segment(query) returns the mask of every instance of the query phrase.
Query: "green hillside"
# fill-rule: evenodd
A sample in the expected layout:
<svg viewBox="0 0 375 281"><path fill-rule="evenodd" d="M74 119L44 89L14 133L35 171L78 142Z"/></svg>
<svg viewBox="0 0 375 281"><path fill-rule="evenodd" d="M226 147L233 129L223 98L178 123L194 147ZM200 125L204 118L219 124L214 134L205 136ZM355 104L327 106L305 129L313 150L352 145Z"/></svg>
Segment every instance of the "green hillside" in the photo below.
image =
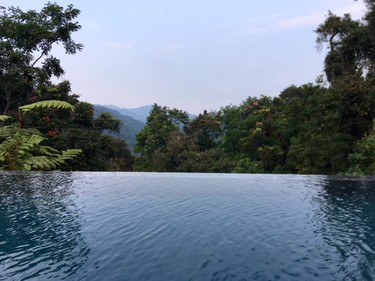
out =
<svg viewBox="0 0 375 281"><path fill-rule="evenodd" d="M96 117L105 112L109 113L115 118L122 122L119 133L108 132L108 134L118 137L125 140L130 150L133 151L136 140L136 134L143 128L145 124L138 120L136 120L129 116L123 115L116 110L104 106L98 105L94 105L95 117Z"/></svg>

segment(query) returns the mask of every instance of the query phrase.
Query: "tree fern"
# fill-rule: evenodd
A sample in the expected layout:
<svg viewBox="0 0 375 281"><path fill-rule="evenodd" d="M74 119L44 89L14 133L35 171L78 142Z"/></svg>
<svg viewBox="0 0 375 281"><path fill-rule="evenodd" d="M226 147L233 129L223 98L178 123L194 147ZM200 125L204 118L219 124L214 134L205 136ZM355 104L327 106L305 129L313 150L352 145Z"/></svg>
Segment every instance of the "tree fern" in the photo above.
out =
<svg viewBox="0 0 375 281"><path fill-rule="evenodd" d="M78 156L82 151L81 149L69 149L65 151L62 151L58 158L58 162L59 161L65 162L67 160L71 160Z"/></svg>
<svg viewBox="0 0 375 281"><path fill-rule="evenodd" d="M60 166L64 164L66 160L70 160L74 158L80 154L82 150L78 149L72 149L63 152L60 154L56 154L52 156L51 155L47 156L44 155L40 156L33 156L28 158L23 161L22 162L22 167L18 167L22 170L51 170L59 168ZM67 152L69 155L68 157L66 154Z"/></svg>
<svg viewBox="0 0 375 281"><path fill-rule="evenodd" d="M35 129L18 128L17 126L14 125L10 126L0 126L0 170L52 170L61 167L65 162L65 161L73 159L81 153L81 149L72 149L61 152L51 147L42 145L42 143L45 139L39 131ZM46 108L59 108L63 109L74 110L73 106L66 102L57 100L48 100L23 106L19 108L21 112L27 112L35 109ZM7 120L9 116L0 115L0 122Z"/></svg>
<svg viewBox="0 0 375 281"><path fill-rule="evenodd" d="M4 141L0 143L0 170L50 170L59 168L68 160L70 160L82 153L80 149L72 149L60 152L59 151L48 146L41 145L41 142L46 139L41 136L42 135L28 134L26 130L18 129L11 137L7 137Z"/></svg>

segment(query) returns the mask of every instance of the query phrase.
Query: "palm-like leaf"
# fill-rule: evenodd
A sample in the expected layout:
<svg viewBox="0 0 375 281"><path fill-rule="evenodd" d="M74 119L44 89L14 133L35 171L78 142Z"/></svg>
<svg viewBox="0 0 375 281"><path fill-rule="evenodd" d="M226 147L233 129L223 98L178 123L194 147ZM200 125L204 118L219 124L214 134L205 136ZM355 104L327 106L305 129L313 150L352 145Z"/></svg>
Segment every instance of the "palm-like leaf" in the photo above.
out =
<svg viewBox="0 0 375 281"><path fill-rule="evenodd" d="M49 146L44 146L41 144L45 139L37 129L29 129L19 128L14 125L10 126L0 126L0 170L49 170L56 169L65 163L65 161L73 159L81 153L81 149L72 149L61 152ZM74 110L75 107L66 102L57 100L47 100L23 106L19 108L21 112L27 112L36 109L44 108L49 109L53 108L62 109ZM0 122L5 121L11 117L0 115Z"/></svg>
<svg viewBox="0 0 375 281"><path fill-rule="evenodd" d="M48 146L40 145L45 138L38 134L34 134L34 130L20 129L12 126L0 127L0 134L3 140L0 144L0 170L49 170L56 169L63 165L66 161L74 158L81 153L81 149L72 149L60 152L57 150Z"/></svg>
<svg viewBox="0 0 375 281"><path fill-rule="evenodd" d="M43 101L37 102L19 107L20 110L25 113L34 109L39 109L41 108L50 109L54 108L59 109L63 109L74 110L74 106L64 101L58 100L45 100L47 101Z"/></svg>
<svg viewBox="0 0 375 281"><path fill-rule="evenodd" d="M15 126L2 126L4 127L0 127L0 140L3 139L9 138L9 137L13 136L14 132L15 134L14 127Z"/></svg>
<svg viewBox="0 0 375 281"><path fill-rule="evenodd" d="M12 117L5 115L0 115L0 122L3 122L9 119L12 119Z"/></svg>

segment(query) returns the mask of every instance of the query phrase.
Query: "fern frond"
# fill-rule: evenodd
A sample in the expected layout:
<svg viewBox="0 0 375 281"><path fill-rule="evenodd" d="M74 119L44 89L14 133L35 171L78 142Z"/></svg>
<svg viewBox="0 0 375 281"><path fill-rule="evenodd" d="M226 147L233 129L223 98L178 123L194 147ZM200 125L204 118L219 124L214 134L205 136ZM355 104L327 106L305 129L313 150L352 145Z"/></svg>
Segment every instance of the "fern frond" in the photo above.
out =
<svg viewBox="0 0 375 281"><path fill-rule="evenodd" d="M28 171L32 170L31 169L31 165L26 163L24 163L21 170Z"/></svg>
<svg viewBox="0 0 375 281"><path fill-rule="evenodd" d="M19 153L19 147L22 142L23 141L19 138L8 138L6 139L0 143L0 156L2 164L0 168L1 169L13 170L17 168L17 161Z"/></svg>
<svg viewBox="0 0 375 281"><path fill-rule="evenodd" d="M38 130L34 128L21 128L15 127L15 130L21 132L22 135L37 135L42 136L43 134Z"/></svg>
<svg viewBox="0 0 375 281"><path fill-rule="evenodd" d="M19 128L12 126L4 126L0 128L0 170L51 170L56 169L63 165L67 160L71 160L79 155L82 151L79 149L71 149L61 152L49 146L45 146L41 144L45 139L38 130L31 130Z"/></svg>
<svg viewBox="0 0 375 281"><path fill-rule="evenodd" d="M60 152L57 150L51 147L47 146L40 146L39 148L39 152L44 155L52 156L56 156L59 155Z"/></svg>
<svg viewBox="0 0 375 281"><path fill-rule="evenodd" d="M22 167L21 168L32 170L49 170L56 169L60 164L56 159L52 159L47 156L34 156L27 159L22 163Z"/></svg>
<svg viewBox="0 0 375 281"><path fill-rule="evenodd" d="M1 143L0 144L0 155L4 155L8 152L12 150L12 148L16 146L18 144L19 140L14 138L10 138L5 140Z"/></svg>
<svg viewBox="0 0 375 281"><path fill-rule="evenodd" d="M20 145L18 151L18 155L22 156L26 153L31 153L35 147L39 146L39 145L45 138L39 135L33 135L27 136L21 135L20 138Z"/></svg>
<svg viewBox="0 0 375 281"><path fill-rule="evenodd" d="M37 102L19 107L20 110L25 113L30 111L34 109L42 108L51 109L63 109L74 110L74 106L64 101L58 100L45 100L47 101L43 101Z"/></svg>
<svg viewBox="0 0 375 281"><path fill-rule="evenodd" d="M30 135L42 135L41 132L36 129L30 128L31 129L21 128L16 127L18 126L12 125L7 125L9 126L4 126L0 127L0 140L8 138L13 138L18 136L21 135L29 136Z"/></svg>
<svg viewBox="0 0 375 281"><path fill-rule="evenodd" d="M71 149L66 151L61 152L61 154L47 155L34 156L30 155L30 157L23 158L18 168L20 170L51 170L59 168L60 166L64 164L66 160L71 160L77 156L81 153L81 149ZM44 147L48 150L50 149L54 152L59 152L52 148Z"/></svg>
<svg viewBox="0 0 375 281"><path fill-rule="evenodd" d="M27 142L33 145L38 145L44 140L46 139L40 135L37 135L33 134L29 136L22 136L24 140L24 142Z"/></svg>
<svg viewBox="0 0 375 281"><path fill-rule="evenodd" d="M62 151L58 158L58 161L62 161L65 162L67 160L71 160L78 156L78 155L82 153L82 150L80 149L69 149L65 151Z"/></svg>
<svg viewBox="0 0 375 281"><path fill-rule="evenodd" d="M0 127L0 140L3 139L9 138L13 136L15 132L15 130L14 126L10 125L12 126L4 126Z"/></svg>
<svg viewBox="0 0 375 281"><path fill-rule="evenodd" d="M12 119L12 117L5 115L0 115L0 122L6 121L7 120Z"/></svg>

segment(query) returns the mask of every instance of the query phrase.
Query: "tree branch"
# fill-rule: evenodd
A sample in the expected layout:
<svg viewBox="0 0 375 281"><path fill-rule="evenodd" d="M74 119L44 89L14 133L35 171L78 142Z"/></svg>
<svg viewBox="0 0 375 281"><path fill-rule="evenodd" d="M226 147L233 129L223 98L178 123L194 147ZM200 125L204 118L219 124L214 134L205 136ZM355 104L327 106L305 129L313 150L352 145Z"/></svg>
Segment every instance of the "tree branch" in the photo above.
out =
<svg viewBox="0 0 375 281"><path fill-rule="evenodd" d="M34 66L44 55L46 55L46 53L44 50L39 57L32 63L31 67L35 67Z"/></svg>
<svg viewBox="0 0 375 281"><path fill-rule="evenodd" d="M34 67L35 65L43 56L48 54L48 49L51 47L52 43L50 43L44 48L43 49L43 50L40 56L32 63L31 67Z"/></svg>

